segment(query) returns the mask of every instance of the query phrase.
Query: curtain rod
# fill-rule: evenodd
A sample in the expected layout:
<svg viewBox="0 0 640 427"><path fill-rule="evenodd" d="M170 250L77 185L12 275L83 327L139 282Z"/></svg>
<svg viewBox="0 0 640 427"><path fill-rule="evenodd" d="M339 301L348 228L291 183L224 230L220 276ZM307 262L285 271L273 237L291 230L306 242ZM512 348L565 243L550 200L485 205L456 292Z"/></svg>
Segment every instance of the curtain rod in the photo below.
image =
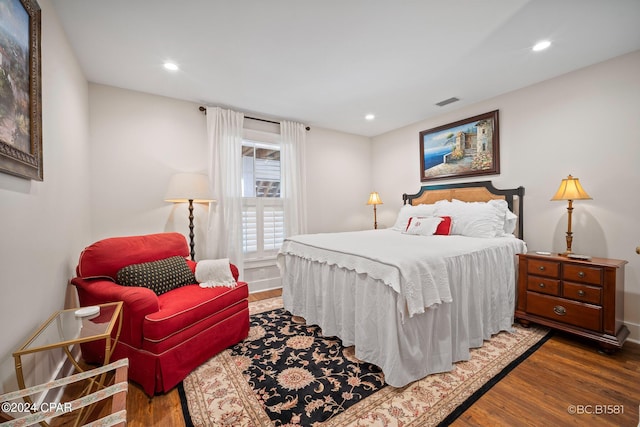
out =
<svg viewBox="0 0 640 427"><path fill-rule="evenodd" d="M249 116L245 116L245 118L258 121L280 125L280 122L259 118L257 118ZM203 112L206 116L206 108L203 106L199 106L199 111ZM310 131L310 127L306 126L305 129L306 131Z"/></svg>

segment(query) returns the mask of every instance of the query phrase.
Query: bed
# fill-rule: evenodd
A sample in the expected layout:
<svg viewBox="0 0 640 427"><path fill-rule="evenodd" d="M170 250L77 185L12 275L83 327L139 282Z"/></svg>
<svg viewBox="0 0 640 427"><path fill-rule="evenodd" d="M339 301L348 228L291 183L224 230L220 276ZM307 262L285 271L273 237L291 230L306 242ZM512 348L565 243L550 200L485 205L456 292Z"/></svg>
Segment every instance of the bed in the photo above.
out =
<svg viewBox="0 0 640 427"><path fill-rule="evenodd" d="M470 349L482 346L484 340L501 331L510 331L513 324L516 281L516 254L526 252L522 220L524 187L499 191L489 182L423 186L417 194L403 194L404 204L393 227L387 229L294 236L285 239L277 259L282 279L284 307L293 314L321 327L324 335L340 337L345 346L355 346L356 357L381 367L390 386L402 387L429 374L450 371L456 361L468 360Z"/></svg>

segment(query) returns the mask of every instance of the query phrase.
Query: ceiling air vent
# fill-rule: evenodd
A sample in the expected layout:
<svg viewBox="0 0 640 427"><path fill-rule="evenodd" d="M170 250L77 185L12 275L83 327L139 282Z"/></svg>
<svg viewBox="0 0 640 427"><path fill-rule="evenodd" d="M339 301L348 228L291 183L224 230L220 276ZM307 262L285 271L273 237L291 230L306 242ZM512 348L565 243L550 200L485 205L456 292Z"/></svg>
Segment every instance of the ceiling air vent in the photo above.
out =
<svg viewBox="0 0 640 427"><path fill-rule="evenodd" d="M459 98L453 97L436 103L436 105L442 107L449 104L459 101Z"/></svg>

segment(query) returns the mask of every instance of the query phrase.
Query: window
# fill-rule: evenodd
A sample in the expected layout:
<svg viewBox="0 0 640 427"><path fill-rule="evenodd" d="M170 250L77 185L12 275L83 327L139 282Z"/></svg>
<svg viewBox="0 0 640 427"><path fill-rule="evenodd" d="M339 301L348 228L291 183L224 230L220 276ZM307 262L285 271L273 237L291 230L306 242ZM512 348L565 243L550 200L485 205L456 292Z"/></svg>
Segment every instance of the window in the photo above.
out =
<svg viewBox="0 0 640 427"><path fill-rule="evenodd" d="M280 248L284 238L284 213L282 200L280 196L280 152L279 145L268 143L244 140L242 156L243 173L242 180L243 210L243 251L247 259L259 259L275 255Z"/></svg>

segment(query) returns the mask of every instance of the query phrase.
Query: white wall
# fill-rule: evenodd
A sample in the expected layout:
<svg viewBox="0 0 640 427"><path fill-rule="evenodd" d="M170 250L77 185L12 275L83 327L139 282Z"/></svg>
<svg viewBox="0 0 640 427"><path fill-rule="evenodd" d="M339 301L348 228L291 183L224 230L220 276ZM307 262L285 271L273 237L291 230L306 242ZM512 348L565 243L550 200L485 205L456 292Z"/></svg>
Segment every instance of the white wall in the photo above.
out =
<svg viewBox="0 0 640 427"><path fill-rule="evenodd" d="M189 236L187 203L175 204L165 202L164 198L171 175L181 172L207 172L206 117L198 111L197 104L91 83L89 89L92 194L91 201L92 237L86 244L108 237L156 233L168 231L177 231ZM208 206L203 204L194 204L194 224L196 259L204 250L204 233L206 226Z"/></svg>
<svg viewBox="0 0 640 427"><path fill-rule="evenodd" d="M379 211L379 222L390 227L402 202L401 193L416 193L421 185L419 176L419 132L441 125L497 109L499 110L501 172L499 176L469 178L459 181L491 180L497 188L525 187L525 239L530 250L563 251L566 247L565 235L567 224L566 202L550 202L563 177L571 174L579 179L593 200L575 201L573 216L573 252L626 260L625 320L634 341L640 341L640 257L634 251L640 244L640 227L637 222L640 209L640 193L637 188L640 178L640 65L640 51L571 73L461 109L447 112L435 119L427 120L373 138L372 157L373 182L385 202ZM432 181L426 185L451 181Z"/></svg>
<svg viewBox="0 0 640 427"><path fill-rule="evenodd" d="M90 187L88 141L88 92L87 83L70 48L49 0L38 0L42 10L41 36L43 145L44 182L26 180L0 173L0 307L0 324L2 328L0 343L0 392L17 388L12 353L55 311L63 308L68 280L72 277L77 258L89 234L89 199ZM41 366L44 376L56 366ZM32 370L32 366L26 366L27 373ZM44 364L55 362L47 359Z"/></svg>
<svg viewBox="0 0 640 427"><path fill-rule="evenodd" d="M371 146L369 138L318 128L312 128L307 137L307 199L308 233L361 230L373 227L373 216L372 207L366 205L370 191L376 191L371 186Z"/></svg>
<svg viewBox="0 0 640 427"><path fill-rule="evenodd" d="M90 112L92 198L91 202L92 242L106 237L174 231L189 235L186 204L173 205L163 201L170 175L177 172L207 172L206 116L198 110L198 104L96 84L89 84ZM368 138L313 127L307 134L307 193L309 232L356 230L368 227L371 213L365 204L370 190L370 142ZM204 205L197 205L194 213L195 225L196 259L203 253L208 208ZM251 291L261 290L256 274L265 279L278 274L277 269L262 266L263 270L247 276Z"/></svg>

